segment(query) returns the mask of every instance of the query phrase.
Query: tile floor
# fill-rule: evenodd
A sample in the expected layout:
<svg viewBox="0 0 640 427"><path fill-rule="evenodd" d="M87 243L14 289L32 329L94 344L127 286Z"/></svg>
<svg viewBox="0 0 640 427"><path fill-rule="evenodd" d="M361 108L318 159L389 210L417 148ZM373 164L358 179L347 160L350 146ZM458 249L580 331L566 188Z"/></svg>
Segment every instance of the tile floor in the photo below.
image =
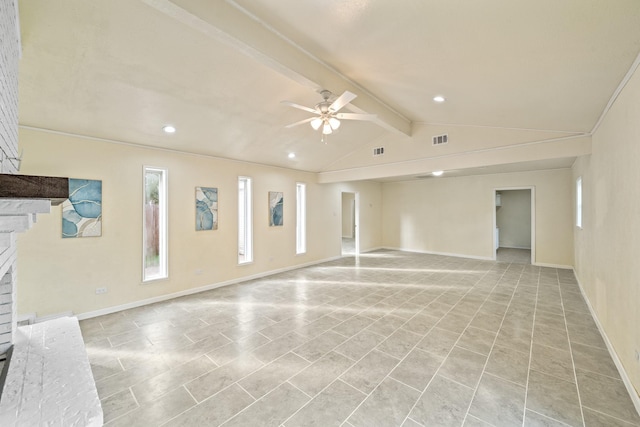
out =
<svg viewBox="0 0 640 427"><path fill-rule="evenodd" d="M531 250L529 249L503 248L501 247L496 250L496 258L498 262L502 262L524 264L531 264Z"/></svg>
<svg viewBox="0 0 640 427"><path fill-rule="evenodd" d="M80 322L108 426L349 426L640 426L640 419L581 295L571 271L523 265L382 250L302 269Z"/></svg>

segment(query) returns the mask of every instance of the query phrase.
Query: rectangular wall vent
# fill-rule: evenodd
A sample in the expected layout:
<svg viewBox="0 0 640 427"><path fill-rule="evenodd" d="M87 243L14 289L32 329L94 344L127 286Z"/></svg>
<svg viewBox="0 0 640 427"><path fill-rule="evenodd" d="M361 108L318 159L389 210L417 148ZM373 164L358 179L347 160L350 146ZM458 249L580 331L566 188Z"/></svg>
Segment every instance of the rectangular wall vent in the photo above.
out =
<svg viewBox="0 0 640 427"><path fill-rule="evenodd" d="M384 147L373 148L373 156L379 156L384 154Z"/></svg>
<svg viewBox="0 0 640 427"><path fill-rule="evenodd" d="M433 144L434 146L437 145L447 144L448 142L448 134L445 134L441 135L433 136Z"/></svg>

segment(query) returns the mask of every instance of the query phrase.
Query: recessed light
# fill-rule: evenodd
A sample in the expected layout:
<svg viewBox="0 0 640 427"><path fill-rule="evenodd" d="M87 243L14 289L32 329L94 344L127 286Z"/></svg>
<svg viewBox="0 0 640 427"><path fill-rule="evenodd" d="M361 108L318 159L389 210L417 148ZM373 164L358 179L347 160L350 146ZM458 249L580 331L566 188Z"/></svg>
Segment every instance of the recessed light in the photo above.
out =
<svg viewBox="0 0 640 427"><path fill-rule="evenodd" d="M437 95L439 96L436 96L432 99L436 102L441 103L445 101L445 98L443 96Z"/></svg>
<svg viewBox="0 0 640 427"><path fill-rule="evenodd" d="M292 152L288 154L288 158L291 159L295 158L296 157L295 153Z"/></svg>
<svg viewBox="0 0 640 427"><path fill-rule="evenodd" d="M170 125L166 125L161 129L166 133L174 133L176 132L176 128L174 126Z"/></svg>
<svg viewBox="0 0 640 427"><path fill-rule="evenodd" d="M440 170L438 171L436 171L432 172L432 175L435 176L439 176L443 175L444 171Z"/></svg>

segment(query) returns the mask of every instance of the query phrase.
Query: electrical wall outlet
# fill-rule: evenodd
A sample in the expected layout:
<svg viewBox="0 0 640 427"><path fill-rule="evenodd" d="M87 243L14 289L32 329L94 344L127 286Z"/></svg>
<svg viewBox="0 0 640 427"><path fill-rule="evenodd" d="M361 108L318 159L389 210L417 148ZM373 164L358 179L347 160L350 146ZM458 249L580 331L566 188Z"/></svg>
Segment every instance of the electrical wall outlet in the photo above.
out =
<svg viewBox="0 0 640 427"><path fill-rule="evenodd" d="M108 292L108 289L105 287L100 287L95 289L95 294L104 294Z"/></svg>
<svg viewBox="0 0 640 427"><path fill-rule="evenodd" d="M635 352L635 358L637 362L640 362L640 351L636 349Z"/></svg>
<svg viewBox="0 0 640 427"><path fill-rule="evenodd" d="M203 270L201 269L196 269L195 272L196 275L201 275L203 272Z"/></svg>

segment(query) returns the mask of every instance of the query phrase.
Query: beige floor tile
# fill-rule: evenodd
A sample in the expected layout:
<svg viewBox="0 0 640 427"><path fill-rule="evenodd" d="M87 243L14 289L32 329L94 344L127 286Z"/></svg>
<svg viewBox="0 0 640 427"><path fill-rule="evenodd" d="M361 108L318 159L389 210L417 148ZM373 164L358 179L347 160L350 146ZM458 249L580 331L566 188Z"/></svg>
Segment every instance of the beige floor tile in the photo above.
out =
<svg viewBox="0 0 640 427"><path fill-rule="evenodd" d="M572 426L580 426L583 424L576 384L571 382L565 381L552 376L534 371L530 371L526 405L528 409Z"/></svg>
<svg viewBox="0 0 640 427"><path fill-rule="evenodd" d="M423 391L442 363L443 359L442 357L419 349L415 349L404 358L390 374L391 377L418 390Z"/></svg>
<svg viewBox="0 0 640 427"><path fill-rule="evenodd" d="M238 386L233 384L201 403L182 413L177 417L164 424L166 426L176 427L213 426L218 426L254 402L254 399Z"/></svg>
<svg viewBox="0 0 640 427"><path fill-rule="evenodd" d="M290 352L280 358L261 368L238 382L239 385L253 397L258 399L265 395L276 388L290 378L294 376L310 364L308 361Z"/></svg>
<svg viewBox="0 0 640 427"><path fill-rule="evenodd" d="M344 420L348 417L367 396L367 395L339 380L331 384L285 422L285 427L323 427L340 426Z"/></svg>
<svg viewBox="0 0 640 427"><path fill-rule="evenodd" d="M488 374L484 374L481 380L468 413L495 426L514 426L522 424L524 413L525 391L525 387Z"/></svg>
<svg viewBox="0 0 640 427"><path fill-rule="evenodd" d="M166 394L155 401L145 404L123 416L119 417L107 424L110 427L128 427L144 425L151 426L159 426L196 405L195 401L183 386Z"/></svg>
<svg viewBox="0 0 640 427"><path fill-rule="evenodd" d="M369 393L393 370L400 360L377 350L373 350L352 367L340 377L343 381L360 390L365 393Z"/></svg>
<svg viewBox="0 0 640 427"><path fill-rule="evenodd" d="M390 378L388 378L375 389L353 414L348 420L354 427L381 427L401 425L410 411L420 393L413 389Z"/></svg>
<svg viewBox="0 0 640 427"><path fill-rule="evenodd" d="M276 389L271 392L245 409L236 416L223 424L226 427L236 426L239 427L254 426L275 427L281 424L309 401L309 397L297 388L288 383L284 383Z"/></svg>
<svg viewBox="0 0 640 427"><path fill-rule="evenodd" d="M291 383L310 396L313 397L334 381L355 363L350 359L335 352L331 352L314 363L299 373L290 380Z"/></svg>
<svg viewBox="0 0 640 427"><path fill-rule="evenodd" d="M425 426L460 426L462 425L473 396L473 389L469 388L438 375L437 374L424 393L419 399L409 415L409 417Z"/></svg>
<svg viewBox="0 0 640 427"><path fill-rule="evenodd" d="M466 350L456 346L452 350L444 362L438 373L438 374L471 388L475 389L482 374L487 357L481 354Z"/></svg>
<svg viewBox="0 0 640 427"><path fill-rule="evenodd" d="M582 425L581 408L586 425L629 425L637 417L571 271L514 262L496 262L381 250L356 258L348 257L80 322L106 418L112 424L218 425L237 415L236 422L265 423L287 422L291 425L317 425L321 413L326 424L396 426L518 424L518 404L523 388L528 386L523 426ZM465 414L474 394L474 386L478 388L470 414ZM578 384L572 383L574 365L578 371ZM578 387L584 407L578 405ZM258 412L266 414L264 419L253 416ZM530 350L534 351L529 372Z"/></svg>

